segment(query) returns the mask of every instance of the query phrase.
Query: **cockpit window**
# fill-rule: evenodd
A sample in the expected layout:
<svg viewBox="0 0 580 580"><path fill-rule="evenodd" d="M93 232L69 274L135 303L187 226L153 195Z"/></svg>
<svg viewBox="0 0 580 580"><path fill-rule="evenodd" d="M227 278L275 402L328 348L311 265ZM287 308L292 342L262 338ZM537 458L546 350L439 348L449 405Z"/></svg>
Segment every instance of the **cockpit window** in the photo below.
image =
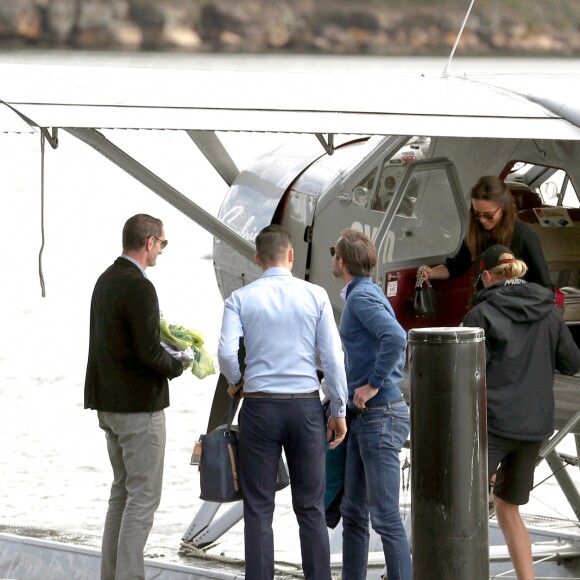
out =
<svg viewBox="0 0 580 580"><path fill-rule="evenodd" d="M384 212L388 207L407 165L411 162L425 157L430 143L430 138L414 137L393 155L385 160L382 166L376 190L372 200L371 206L371 210ZM404 206L398 210L403 211L409 217L412 213L412 205L413 201L409 198L400 205ZM412 198L412 193L408 195Z"/></svg>
<svg viewBox="0 0 580 580"><path fill-rule="evenodd" d="M461 240L460 218L459 212L448 175L444 168L427 168L417 167L409 181L386 236L383 257L383 262L402 262L416 259L421 256L449 255L455 252ZM437 223L437 235L434 235L432 223Z"/></svg>
<svg viewBox="0 0 580 580"><path fill-rule="evenodd" d="M506 182L514 182L528 187L540 196L542 204L550 206L559 206L576 208L580 206L578 195L574 185L565 171L559 168L538 165L522 162L515 162L506 178Z"/></svg>

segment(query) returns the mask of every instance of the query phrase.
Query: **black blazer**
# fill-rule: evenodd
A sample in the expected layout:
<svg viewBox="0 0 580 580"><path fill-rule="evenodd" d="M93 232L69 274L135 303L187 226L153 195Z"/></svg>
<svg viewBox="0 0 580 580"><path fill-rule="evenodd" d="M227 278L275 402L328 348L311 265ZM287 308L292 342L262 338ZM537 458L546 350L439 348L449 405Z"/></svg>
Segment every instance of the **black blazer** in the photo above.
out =
<svg viewBox="0 0 580 580"><path fill-rule="evenodd" d="M85 408L111 412L149 412L161 410L169 406L168 378L178 377L183 371L182 364L170 356L160 344L159 323L159 307L157 295L153 285L135 264L120 256L99 278L94 289L91 302L89 349L85 385Z"/></svg>

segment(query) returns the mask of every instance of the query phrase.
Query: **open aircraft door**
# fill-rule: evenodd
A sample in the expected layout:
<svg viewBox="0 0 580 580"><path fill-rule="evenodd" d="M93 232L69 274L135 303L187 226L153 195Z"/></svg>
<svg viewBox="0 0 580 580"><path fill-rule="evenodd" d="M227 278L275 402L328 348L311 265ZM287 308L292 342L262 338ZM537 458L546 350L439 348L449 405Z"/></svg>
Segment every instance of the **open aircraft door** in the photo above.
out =
<svg viewBox="0 0 580 580"><path fill-rule="evenodd" d="M405 158L406 139L395 144L391 143L370 164L367 156L364 166L341 178L340 191L334 193L326 203L320 202L313 226L313 252L309 280L327 287L337 315L342 311L342 302L339 296L342 280L332 280L332 264L328 250L328 245L334 245L343 228L353 228L364 232L374 241L378 252L378 264L375 279L391 302L399 320L406 330L414 327L455 325L460 323L466 311L469 298L473 290L473 277L471 272L459 280L434 282L439 308L438 316L432 319L418 318L413 315L410 305L418 267L422 264L434 265L440 263L457 252L466 232L467 208L464 195L454 164L447 158L423 159L411 161Z"/></svg>
<svg viewBox="0 0 580 580"><path fill-rule="evenodd" d="M416 283L417 268L422 264L434 265L444 262L446 257L455 255L466 233L467 209L465 199L454 164L446 158L433 158L409 163L398 184L378 230L373 237L378 253L378 265L375 277L393 306L398 319L405 329L430 326L454 326L460 323L468 309L469 299L473 292L473 270L458 280L432 281L437 296L438 312L435 318L419 318L411 310L411 299Z"/></svg>

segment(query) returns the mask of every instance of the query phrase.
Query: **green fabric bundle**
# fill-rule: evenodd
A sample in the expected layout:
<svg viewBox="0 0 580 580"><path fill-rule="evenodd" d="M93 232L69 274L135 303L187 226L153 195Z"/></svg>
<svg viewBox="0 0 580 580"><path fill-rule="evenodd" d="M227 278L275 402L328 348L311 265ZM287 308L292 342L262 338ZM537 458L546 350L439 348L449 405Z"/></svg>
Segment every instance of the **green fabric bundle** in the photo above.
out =
<svg viewBox="0 0 580 580"><path fill-rule="evenodd" d="M197 378L202 379L212 374L216 373L212 357L207 351L204 346L204 341L201 332L194 330L189 330L180 325L170 324L165 320L161 318L160 323L160 337L163 342L180 350L185 350L191 347L194 352L194 361L192 365L192 372Z"/></svg>

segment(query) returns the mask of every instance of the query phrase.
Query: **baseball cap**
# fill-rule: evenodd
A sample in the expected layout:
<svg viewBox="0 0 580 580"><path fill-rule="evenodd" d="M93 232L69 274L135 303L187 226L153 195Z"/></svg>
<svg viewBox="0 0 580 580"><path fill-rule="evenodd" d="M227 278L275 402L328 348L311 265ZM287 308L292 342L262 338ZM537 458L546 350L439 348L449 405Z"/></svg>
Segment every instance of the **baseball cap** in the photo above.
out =
<svg viewBox="0 0 580 580"><path fill-rule="evenodd" d="M508 247L501 245L493 245L485 250L480 256L479 267L479 271L480 273L486 270L490 270L502 264L508 263L514 261L514 254ZM500 256L505 253L510 254L512 258L500 260Z"/></svg>

